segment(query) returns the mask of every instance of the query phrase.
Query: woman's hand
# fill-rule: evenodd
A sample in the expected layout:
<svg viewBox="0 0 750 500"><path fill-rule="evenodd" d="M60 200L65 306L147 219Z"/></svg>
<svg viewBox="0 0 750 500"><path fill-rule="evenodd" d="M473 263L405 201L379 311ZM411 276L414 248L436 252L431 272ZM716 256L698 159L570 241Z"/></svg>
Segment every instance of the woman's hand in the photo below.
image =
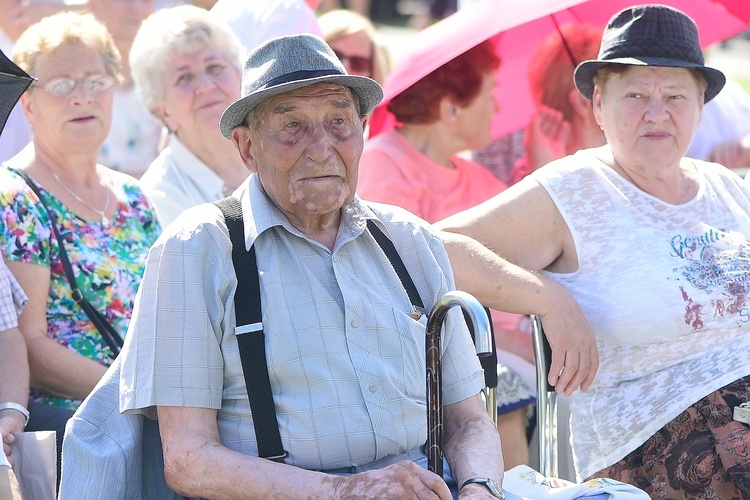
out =
<svg viewBox="0 0 750 500"><path fill-rule="evenodd" d="M25 418L21 413L14 410L5 410L0 412L0 436L3 446L3 451L12 467L14 462L10 447L10 446L15 440L15 434L18 433L23 432L24 428Z"/></svg>
<svg viewBox="0 0 750 500"><path fill-rule="evenodd" d="M548 382L555 387L556 392L570 396L579 386L582 391L587 391L592 383L599 366L598 351L594 333L579 306L568 292L558 285L551 283L547 286L558 288L552 301L552 306L548 308L546 313L540 314L545 334L552 350L552 358Z"/></svg>

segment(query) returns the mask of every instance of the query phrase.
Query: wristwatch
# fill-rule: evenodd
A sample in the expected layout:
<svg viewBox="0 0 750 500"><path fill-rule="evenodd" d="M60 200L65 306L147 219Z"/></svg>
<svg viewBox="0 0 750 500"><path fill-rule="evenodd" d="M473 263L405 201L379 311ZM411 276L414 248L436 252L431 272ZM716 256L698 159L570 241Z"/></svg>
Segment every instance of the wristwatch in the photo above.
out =
<svg viewBox="0 0 750 500"><path fill-rule="evenodd" d="M505 496L500 485L496 483L493 479L486 477L477 477L466 480L459 489L459 491L464 487L469 484L481 484L485 486L495 498L501 499L505 499Z"/></svg>

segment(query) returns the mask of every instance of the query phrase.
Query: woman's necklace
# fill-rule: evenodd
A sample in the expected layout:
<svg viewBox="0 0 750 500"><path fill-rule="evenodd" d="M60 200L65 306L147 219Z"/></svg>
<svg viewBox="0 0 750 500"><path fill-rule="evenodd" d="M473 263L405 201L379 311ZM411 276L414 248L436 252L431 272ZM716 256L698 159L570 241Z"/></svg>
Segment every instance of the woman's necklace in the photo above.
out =
<svg viewBox="0 0 750 500"><path fill-rule="evenodd" d="M104 226L108 225L108 219L106 215L106 211L109 205L110 201L111 190L107 188L105 204L104 208L101 210L96 209L80 197L62 181L58 175L48 166L47 167L55 179L70 195L80 203L95 213L100 216L100 221Z"/></svg>

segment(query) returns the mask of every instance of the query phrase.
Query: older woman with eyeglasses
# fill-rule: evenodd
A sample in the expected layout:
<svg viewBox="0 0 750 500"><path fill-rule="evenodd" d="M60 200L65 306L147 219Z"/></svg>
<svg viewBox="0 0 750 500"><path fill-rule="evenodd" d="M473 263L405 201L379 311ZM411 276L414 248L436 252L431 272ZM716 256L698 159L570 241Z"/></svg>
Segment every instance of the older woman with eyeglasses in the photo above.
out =
<svg viewBox="0 0 750 500"><path fill-rule="evenodd" d="M107 29L92 16L68 12L47 17L24 32L15 45L12 57L23 70L39 78L21 98L22 108L32 128L32 143L0 169L0 246L9 268L30 298L18 322L28 347L31 387L31 419L27 429L54 429L61 440L65 420L96 384L114 358L113 351L76 300L67 278L54 230L58 231L81 294L101 313L121 337L125 336L148 250L161 230L155 214L134 178L97 164L97 153L109 131L112 112L113 87L120 79L120 56Z"/></svg>
<svg viewBox="0 0 750 500"><path fill-rule="evenodd" d="M151 164L141 179L141 186L155 206L163 226L169 225L183 210L202 203L215 201L232 193L249 174L233 144L222 137L218 126L222 111L240 97L243 48L228 24L204 9L187 5L159 10L145 20L135 38L130 54L130 61L138 94L144 106L169 129L169 144Z"/></svg>

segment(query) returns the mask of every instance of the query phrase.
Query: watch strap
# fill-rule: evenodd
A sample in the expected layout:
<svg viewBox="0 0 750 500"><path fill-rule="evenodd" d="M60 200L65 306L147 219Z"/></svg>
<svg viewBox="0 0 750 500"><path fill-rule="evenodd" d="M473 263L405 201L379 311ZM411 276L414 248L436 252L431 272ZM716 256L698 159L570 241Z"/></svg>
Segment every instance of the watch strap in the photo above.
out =
<svg viewBox="0 0 750 500"><path fill-rule="evenodd" d="M0 403L0 411L9 410L14 410L19 412L25 416L24 428L28 424L29 418L29 413L27 409L23 405L13 402L7 402L5 403Z"/></svg>
<svg viewBox="0 0 750 500"><path fill-rule="evenodd" d="M501 487L495 481L490 478L486 477L476 477L465 480L459 489L459 493L467 484L479 484L485 486L490 492L494 497L505 500L505 496L503 492Z"/></svg>

